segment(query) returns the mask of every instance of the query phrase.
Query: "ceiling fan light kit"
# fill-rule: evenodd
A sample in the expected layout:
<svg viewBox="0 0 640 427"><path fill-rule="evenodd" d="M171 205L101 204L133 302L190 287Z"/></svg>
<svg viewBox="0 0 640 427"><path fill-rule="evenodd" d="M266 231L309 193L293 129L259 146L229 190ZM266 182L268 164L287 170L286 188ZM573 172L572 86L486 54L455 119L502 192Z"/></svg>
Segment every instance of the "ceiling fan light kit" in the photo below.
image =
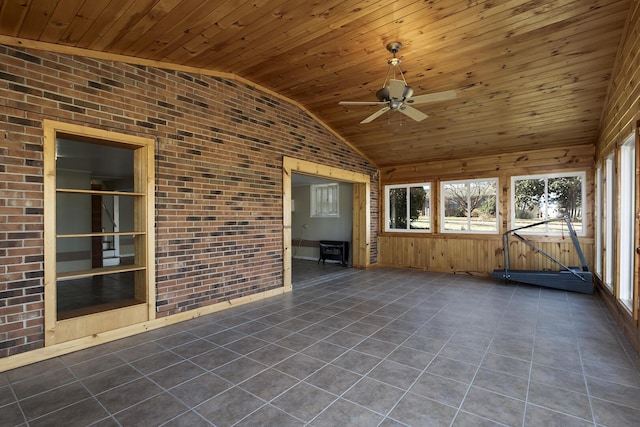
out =
<svg viewBox="0 0 640 427"><path fill-rule="evenodd" d="M369 102L349 101L341 101L338 105L365 105L369 106L384 105L384 107L366 118L359 123L364 124L369 123L388 111L399 111L417 122L421 121L428 117L427 115L407 104L413 105L452 99L456 98L456 91L452 90L413 97L414 91L412 87L408 85L400 66L402 60L396 57L397 52L402 48L401 42L393 42L386 45L387 50L394 56L388 60L388 68L382 88L376 92L376 97L378 101ZM401 79L397 79L397 72ZM390 77L392 70L393 72L391 79Z"/></svg>

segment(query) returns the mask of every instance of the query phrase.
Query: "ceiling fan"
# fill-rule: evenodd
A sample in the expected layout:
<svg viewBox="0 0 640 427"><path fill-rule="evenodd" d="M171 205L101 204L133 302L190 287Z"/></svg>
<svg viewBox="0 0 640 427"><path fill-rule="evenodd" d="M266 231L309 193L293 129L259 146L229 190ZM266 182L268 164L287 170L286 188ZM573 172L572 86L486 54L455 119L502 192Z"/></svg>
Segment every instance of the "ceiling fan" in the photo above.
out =
<svg viewBox="0 0 640 427"><path fill-rule="evenodd" d="M413 88L407 84L403 73L400 68L401 60L396 57L396 53L402 48L401 42L393 42L386 46L387 50L393 54L393 58L388 60L388 70L382 88L376 92L377 101L368 102L348 101L341 101L338 105L364 105L369 106L380 105L384 105L384 107L366 118L359 123L364 124L369 123L389 110L398 111L418 122L424 120L428 116L410 105L422 104L432 102L448 100L456 98L456 91L452 90L416 96L413 96ZM396 79L396 69L402 79ZM391 70L393 70L393 75L390 79Z"/></svg>

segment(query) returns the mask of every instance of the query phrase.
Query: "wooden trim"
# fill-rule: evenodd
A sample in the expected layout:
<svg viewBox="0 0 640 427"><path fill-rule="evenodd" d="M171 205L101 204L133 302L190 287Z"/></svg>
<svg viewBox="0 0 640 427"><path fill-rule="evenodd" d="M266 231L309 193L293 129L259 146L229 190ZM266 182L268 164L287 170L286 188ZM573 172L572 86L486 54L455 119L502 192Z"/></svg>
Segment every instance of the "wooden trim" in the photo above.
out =
<svg viewBox="0 0 640 427"><path fill-rule="evenodd" d="M49 208L56 205L56 164L55 160L56 134L55 123L44 119L43 124L44 141L43 146L44 180L44 267L44 346L55 344L56 304L56 236L56 209Z"/></svg>
<svg viewBox="0 0 640 427"><path fill-rule="evenodd" d="M60 54L75 55L91 58L166 69L223 78L229 80L239 82L293 105L303 111L335 137L372 164L377 165L367 155L330 127L326 123L300 103L276 92L237 75L203 68L192 67L128 56L108 53L98 51L19 38L4 35L0 35L0 43L11 46L46 51Z"/></svg>
<svg viewBox="0 0 640 427"><path fill-rule="evenodd" d="M287 291L282 288L275 289L226 301L161 318L152 319L148 321L128 326L115 330L107 331L61 343L55 344L31 351L10 356L0 359L0 372L6 371L48 359L109 342L178 323L221 311L231 307L239 306L282 294Z"/></svg>
<svg viewBox="0 0 640 427"><path fill-rule="evenodd" d="M95 334L110 329L115 329L155 318L155 277L154 226L155 200L154 151L155 139L120 133L73 124L43 119L44 139L44 179L45 195L44 199L45 213L45 281L44 285L45 315L45 347L74 339L79 336ZM134 193L126 194L134 197L135 208L134 229L143 231L124 233L126 235L134 234L137 242L133 265L93 269L89 271L79 271L57 274L56 243L56 169L55 154L56 140L59 135L85 141L94 142L98 140L106 145L125 147L133 150L135 182ZM135 271L135 298L146 303L63 320L57 320L57 279L81 277L106 274L124 271ZM119 235L123 233L99 233L61 235L61 237L99 237L106 234ZM97 194L92 189L85 194Z"/></svg>
<svg viewBox="0 0 640 427"><path fill-rule="evenodd" d="M316 163L284 156L283 161L283 257L284 270L283 274L285 291L292 290L291 271L292 244L291 237L291 177L293 172L307 175L318 176L344 182L349 182L353 184L353 255L352 266L365 269L370 263L370 179L369 175L328 166Z"/></svg>

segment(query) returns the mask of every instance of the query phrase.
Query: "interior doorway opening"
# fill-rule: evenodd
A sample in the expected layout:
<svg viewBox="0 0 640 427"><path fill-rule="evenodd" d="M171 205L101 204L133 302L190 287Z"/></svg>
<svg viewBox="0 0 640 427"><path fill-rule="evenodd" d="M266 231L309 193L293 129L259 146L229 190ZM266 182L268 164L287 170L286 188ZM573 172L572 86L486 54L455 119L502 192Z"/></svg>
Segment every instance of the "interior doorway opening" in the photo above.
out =
<svg viewBox="0 0 640 427"><path fill-rule="evenodd" d="M299 264L304 261L317 264L312 268L311 264L307 264L306 274L321 273L317 270L323 266L345 269L343 264L357 268L367 268L370 263L370 177L367 175L334 168L310 162L285 157L283 161L283 203L284 285L286 290L292 290L293 260L301 269L305 264ZM319 261L322 257L320 251L320 240L340 243L344 253L336 259ZM335 260L340 260L340 264L335 265ZM348 249L343 248L346 242Z"/></svg>

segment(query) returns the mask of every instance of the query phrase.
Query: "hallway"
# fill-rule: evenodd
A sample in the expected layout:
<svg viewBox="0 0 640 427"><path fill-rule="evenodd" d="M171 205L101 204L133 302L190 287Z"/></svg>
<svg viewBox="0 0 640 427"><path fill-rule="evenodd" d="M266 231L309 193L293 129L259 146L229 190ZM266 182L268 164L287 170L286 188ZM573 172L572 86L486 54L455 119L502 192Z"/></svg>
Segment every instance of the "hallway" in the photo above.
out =
<svg viewBox="0 0 640 427"><path fill-rule="evenodd" d="M366 271L339 267L331 279L313 283L310 275L290 294L274 297L56 358L0 374L0 417L2 425L199 426L440 426L632 426L640 420L640 364L597 297L527 286L508 285L487 278L379 268Z"/></svg>

